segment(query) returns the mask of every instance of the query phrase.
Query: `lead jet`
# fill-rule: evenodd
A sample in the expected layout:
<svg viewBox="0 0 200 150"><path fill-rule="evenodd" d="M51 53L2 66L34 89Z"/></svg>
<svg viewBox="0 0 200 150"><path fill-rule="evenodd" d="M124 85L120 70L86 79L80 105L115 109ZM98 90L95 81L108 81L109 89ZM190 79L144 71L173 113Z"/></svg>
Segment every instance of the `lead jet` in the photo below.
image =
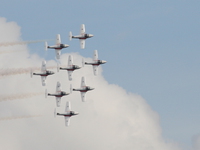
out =
<svg viewBox="0 0 200 150"><path fill-rule="evenodd" d="M72 87L69 87L74 91L80 91L81 95L82 101L85 102L85 94L87 93L85 92L95 89L88 86L86 86L84 77L82 77L81 81L81 85L80 89L72 89Z"/></svg>
<svg viewBox="0 0 200 150"><path fill-rule="evenodd" d="M80 40L80 45L81 49L84 49L85 47L85 40L88 38L90 38L94 36L91 34L86 34L85 31L85 26L86 25L82 24L80 30L80 35L73 36L71 31L70 33L69 31L69 36L70 42L72 38L75 38Z"/></svg>
<svg viewBox="0 0 200 150"><path fill-rule="evenodd" d="M73 58L70 54L69 56L68 61L68 67L64 68L60 67L58 67L58 72L60 68L60 70L67 70L68 72L68 78L71 82L72 78L72 74L74 70L82 68L76 65L73 65Z"/></svg>
<svg viewBox="0 0 200 150"><path fill-rule="evenodd" d="M75 116L73 115L78 115L78 112L71 111L70 101L69 103L67 100L66 104L65 113L60 114L62 113L57 113L57 115L64 116L65 118L65 125L68 126L69 126L70 121L70 117Z"/></svg>
<svg viewBox="0 0 200 150"><path fill-rule="evenodd" d="M47 89L45 92L45 96L47 99L47 96L55 96L56 100L57 107L60 107L61 100L61 96L62 97L70 94L63 91L61 91L61 86L60 82L57 82L56 91L56 93L55 94L51 94L47 92Z"/></svg>
<svg viewBox="0 0 200 150"><path fill-rule="evenodd" d="M61 44L61 39L60 34L57 34L56 39L56 45L50 46L49 47L46 41L45 44L45 50L48 50L48 48L51 49L55 49L56 58L59 59L60 59L61 51L63 48L66 48L70 46L66 44Z"/></svg>
<svg viewBox="0 0 200 150"><path fill-rule="evenodd" d="M34 75L40 75L41 77L41 81L43 86L47 85L46 84L45 81L47 76L50 75L54 74L54 72L52 71L47 70L46 67L46 61L43 61L42 64L41 69L41 73L33 73L31 69L31 78L33 74Z"/></svg>
<svg viewBox="0 0 200 150"><path fill-rule="evenodd" d="M104 60L99 60L98 57L98 51L96 50L94 50L93 62L90 63L86 62L84 64L84 60L83 63L83 64L90 65L94 66L93 67L94 76L95 75L99 74L98 73L98 66L102 64L105 64L107 62Z"/></svg>

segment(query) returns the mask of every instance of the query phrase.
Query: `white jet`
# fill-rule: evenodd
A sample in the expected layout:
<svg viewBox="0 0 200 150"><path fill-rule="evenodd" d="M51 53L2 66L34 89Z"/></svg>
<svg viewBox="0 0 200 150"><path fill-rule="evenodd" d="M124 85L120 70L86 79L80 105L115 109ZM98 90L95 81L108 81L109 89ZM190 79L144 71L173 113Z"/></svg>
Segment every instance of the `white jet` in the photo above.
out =
<svg viewBox="0 0 200 150"><path fill-rule="evenodd" d="M104 60L99 60L98 57L98 51L96 50L94 50L93 62L91 63L89 63L85 62L85 64L83 60L83 64L90 65L94 66L93 67L94 76L95 75L99 74L98 73L98 66L102 64L105 64L107 62Z"/></svg>
<svg viewBox="0 0 200 150"><path fill-rule="evenodd" d="M85 26L86 25L82 24L80 30L80 35L73 36L71 31L70 33L69 31L69 39L71 40L73 38L79 39L80 41L80 45L81 49L84 49L85 47L85 40L88 38L90 38L94 36L91 34L86 34L85 31Z"/></svg>
<svg viewBox="0 0 200 150"><path fill-rule="evenodd" d="M45 80L46 82L46 77L49 75L51 75L55 73L52 71L47 70L46 67L46 61L43 61L42 64L41 69L41 73L33 73L31 69L31 74L30 72L32 78L32 75L40 75L41 77L42 85L45 86L46 85Z"/></svg>
<svg viewBox="0 0 200 150"><path fill-rule="evenodd" d="M58 67L58 72L60 68L60 70L67 70L68 72L68 78L71 82L72 78L72 74L74 70L82 68L76 65L73 65L73 57L70 55L69 54L68 61L68 67L64 68L60 67Z"/></svg>
<svg viewBox="0 0 200 150"><path fill-rule="evenodd" d="M63 48L66 48L70 46L66 44L61 44L61 39L60 34L57 34L56 39L56 45L50 46L49 47L46 41L45 44L45 50L48 50L48 48L51 49L55 49L56 58L59 59L60 59L61 51Z"/></svg>
<svg viewBox="0 0 200 150"><path fill-rule="evenodd" d="M81 95L82 101L85 102L85 96L86 92L94 89L94 88L87 86L86 86L84 77L82 77L81 84L81 85L80 89L73 89L73 91L80 91ZM71 89L73 88L71 87L70 87Z"/></svg>
<svg viewBox="0 0 200 150"><path fill-rule="evenodd" d="M47 92L47 89L45 92L45 96L47 99L47 96L55 96L56 100L57 107L60 107L61 99L61 97L65 96L70 94L71 93L67 93L63 91L61 91L61 86L60 82L57 82L56 91L56 93L55 94L51 94Z"/></svg>
<svg viewBox="0 0 200 150"><path fill-rule="evenodd" d="M57 115L64 116L65 118L65 125L68 126L69 126L70 121L70 117L76 115L78 115L78 112L71 111L70 101L69 103L67 100L66 104L65 113L60 114L62 113L57 113Z"/></svg>

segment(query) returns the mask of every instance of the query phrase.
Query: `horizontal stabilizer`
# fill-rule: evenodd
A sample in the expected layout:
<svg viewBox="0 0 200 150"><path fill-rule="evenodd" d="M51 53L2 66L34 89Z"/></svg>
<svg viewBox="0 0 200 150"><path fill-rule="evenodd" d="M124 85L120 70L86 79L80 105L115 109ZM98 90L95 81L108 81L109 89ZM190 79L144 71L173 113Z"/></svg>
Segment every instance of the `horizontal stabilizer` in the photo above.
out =
<svg viewBox="0 0 200 150"><path fill-rule="evenodd" d="M72 38L72 32L70 30L69 35L69 39L71 42Z"/></svg>
<svg viewBox="0 0 200 150"><path fill-rule="evenodd" d="M49 43L45 42L45 49L47 52L48 48L48 44Z"/></svg>

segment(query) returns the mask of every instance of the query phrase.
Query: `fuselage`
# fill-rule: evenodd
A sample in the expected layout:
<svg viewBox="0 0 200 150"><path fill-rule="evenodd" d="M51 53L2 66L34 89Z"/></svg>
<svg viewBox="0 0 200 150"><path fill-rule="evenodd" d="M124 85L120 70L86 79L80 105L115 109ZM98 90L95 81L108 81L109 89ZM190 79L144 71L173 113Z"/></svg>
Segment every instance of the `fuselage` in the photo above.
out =
<svg viewBox="0 0 200 150"><path fill-rule="evenodd" d="M96 66L103 64L107 63L106 62L105 60L99 60L95 61L93 63L89 63L85 62L86 65L98 65Z"/></svg>
<svg viewBox="0 0 200 150"><path fill-rule="evenodd" d="M64 96L68 95L70 94L63 91L61 91L55 94L52 94L48 93L48 97L49 96L61 97Z"/></svg>
<svg viewBox="0 0 200 150"><path fill-rule="evenodd" d="M93 35L91 34L82 34L84 35L80 35L72 36L72 38L83 39L85 39L93 37Z"/></svg>
<svg viewBox="0 0 200 150"><path fill-rule="evenodd" d="M69 45L65 44L60 44L56 45L46 47L48 48L57 50L55 49L60 50L61 50L61 49L69 47Z"/></svg>
<svg viewBox="0 0 200 150"><path fill-rule="evenodd" d="M73 71L77 69L78 69L82 68L76 65L71 65L73 66L70 66L66 68L64 68L60 67L61 70L64 70Z"/></svg>
<svg viewBox="0 0 200 150"><path fill-rule="evenodd" d="M60 114L62 113L57 113L57 115L68 117L75 116L73 115L78 115L78 113L73 111L68 112L70 113L66 113Z"/></svg>
<svg viewBox="0 0 200 150"><path fill-rule="evenodd" d="M44 76L53 75L55 73L53 71L49 71L47 70L46 72L42 73L33 73L33 75L37 75Z"/></svg>
<svg viewBox="0 0 200 150"><path fill-rule="evenodd" d="M73 91L76 91L85 92L95 89L88 86L87 86L79 89L73 89Z"/></svg>

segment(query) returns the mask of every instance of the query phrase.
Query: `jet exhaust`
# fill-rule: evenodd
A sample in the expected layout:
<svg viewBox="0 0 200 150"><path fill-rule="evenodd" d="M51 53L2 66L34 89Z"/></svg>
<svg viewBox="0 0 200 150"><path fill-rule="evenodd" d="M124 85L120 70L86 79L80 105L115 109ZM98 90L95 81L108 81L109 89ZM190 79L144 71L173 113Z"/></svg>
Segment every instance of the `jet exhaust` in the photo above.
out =
<svg viewBox="0 0 200 150"><path fill-rule="evenodd" d="M0 51L0 54L10 53L19 52L26 51L24 50L13 50L11 51Z"/></svg>
<svg viewBox="0 0 200 150"><path fill-rule="evenodd" d="M0 69L0 77L8 76L21 74L25 74L30 73L31 69L33 71L38 71L42 69L39 67L31 67L29 68L21 68L15 69L17 68L11 69ZM46 68L48 68L49 69L53 69L58 67L55 66L51 66Z"/></svg>
<svg viewBox="0 0 200 150"><path fill-rule="evenodd" d="M39 92L35 93L28 93L20 94L6 95L1 95L0 98L0 102L5 101L19 99L23 99L32 97L37 96L44 94L43 92Z"/></svg>
<svg viewBox="0 0 200 150"><path fill-rule="evenodd" d="M16 119L20 119L31 118L36 117L40 117L43 115L28 115L30 116L26 115L28 116L19 116L5 117L1 117L0 120L1 121L11 120Z"/></svg>
<svg viewBox="0 0 200 150"><path fill-rule="evenodd" d="M37 40L35 41L27 41L13 42L4 42L0 43L0 47L12 46L17 45L24 45L34 43L36 43L48 41L50 40Z"/></svg>

